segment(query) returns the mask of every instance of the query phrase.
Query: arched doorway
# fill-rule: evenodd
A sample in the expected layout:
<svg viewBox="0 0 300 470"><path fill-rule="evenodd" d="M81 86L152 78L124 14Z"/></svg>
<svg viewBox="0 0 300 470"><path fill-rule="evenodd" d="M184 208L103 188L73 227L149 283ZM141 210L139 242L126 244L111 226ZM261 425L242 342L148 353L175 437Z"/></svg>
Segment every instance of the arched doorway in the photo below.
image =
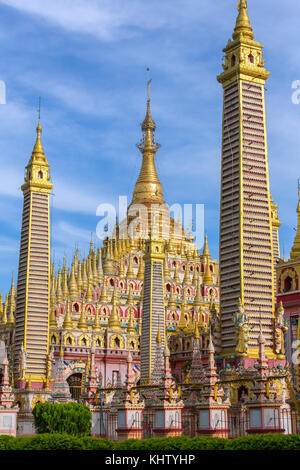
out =
<svg viewBox="0 0 300 470"><path fill-rule="evenodd" d="M82 373L76 373L69 376L68 380L67 378L68 385L69 383L70 392L72 396L73 399L79 401L80 395L81 395L82 381Z"/></svg>
<svg viewBox="0 0 300 470"><path fill-rule="evenodd" d="M245 386L241 386L240 388L239 386L238 393L238 401L243 401L244 397L247 396L248 396L248 390Z"/></svg>
<svg viewBox="0 0 300 470"><path fill-rule="evenodd" d="M289 276L284 280L284 292L288 292L292 290L293 283L293 279Z"/></svg>

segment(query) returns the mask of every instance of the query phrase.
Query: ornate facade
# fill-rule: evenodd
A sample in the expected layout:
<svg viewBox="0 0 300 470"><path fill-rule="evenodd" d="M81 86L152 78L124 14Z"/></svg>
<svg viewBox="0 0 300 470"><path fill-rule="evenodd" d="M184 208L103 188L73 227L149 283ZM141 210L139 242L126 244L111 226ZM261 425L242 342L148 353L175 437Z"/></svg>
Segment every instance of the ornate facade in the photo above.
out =
<svg viewBox="0 0 300 470"><path fill-rule="evenodd" d="M241 0L238 5L238 16L233 36L226 46L223 72L218 78L224 87L220 243L220 265L211 258L206 235L203 251L199 252L192 235L185 232L180 221L171 218L155 166L155 156L159 148L155 136L156 126L151 116L149 86L146 115L142 128L142 138L138 146L142 156L142 164L125 220L117 221L113 233L98 248L91 242L89 255L81 260L76 250L70 267L64 259L61 270L50 262L49 239L49 194L52 188L48 164L41 142L41 125L37 126L37 138L22 187L24 200L18 281L16 290L14 280L4 303L0 302L0 335L6 346L9 366L5 373L14 394L14 402L18 407L18 434L33 433L31 411L37 401L57 401L82 400L93 412L93 434L116 438L180 435L206 435L230 437L253 432L291 432L290 412L287 397L292 393L284 348L285 327L281 308L275 314L275 264L279 257L278 229L280 224L269 189L264 94L264 84L269 74L264 67L261 45L255 41L247 11L247 1Z"/></svg>
<svg viewBox="0 0 300 470"><path fill-rule="evenodd" d="M288 261L284 258L279 260L277 266L277 281L276 285L277 301L276 332L276 341L279 346L282 336L282 332L285 332L285 343L284 345L287 359L291 365L294 376L294 385L299 401L300 395L300 380L299 357L300 324L300 288L299 284L300 270L300 178L298 181L298 195L297 216L298 216L296 233L294 242Z"/></svg>

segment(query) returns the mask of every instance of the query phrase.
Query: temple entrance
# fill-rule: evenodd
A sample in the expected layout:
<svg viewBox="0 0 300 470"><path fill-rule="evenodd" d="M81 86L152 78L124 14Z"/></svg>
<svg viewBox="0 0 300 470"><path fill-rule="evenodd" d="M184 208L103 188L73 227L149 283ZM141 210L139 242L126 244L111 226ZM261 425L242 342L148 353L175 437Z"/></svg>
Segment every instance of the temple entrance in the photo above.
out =
<svg viewBox="0 0 300 470"><path fill-rule="evenodd" d="M75 373L68 377L67 381L69 385L71 395L74 400L79 401L80 395L81 395L82 383L82 373Z"/></svg>
<svg viewBox="0 0 300 470"><path fill-rule="evenodd" d="M293 279L292 278L288 276L284 281L284 292L288 292L292 290L293 283Z"/></svg>
<svg viewBox="0 0 300 470"><path fill-rule="evenodd" d="M243 399L247 396L248 396L248 389L246 387L242 386L238 389L238 400L239 402L244 400Z"/></svg>

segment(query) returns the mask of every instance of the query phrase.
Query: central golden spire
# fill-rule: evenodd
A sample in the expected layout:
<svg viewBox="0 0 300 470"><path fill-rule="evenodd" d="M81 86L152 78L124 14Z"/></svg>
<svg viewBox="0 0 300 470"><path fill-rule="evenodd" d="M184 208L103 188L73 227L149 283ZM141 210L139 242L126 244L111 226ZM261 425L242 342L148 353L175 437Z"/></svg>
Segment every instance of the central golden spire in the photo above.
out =
<svg viewBox="0 0 300 470"><path fill-rule="evenodd" d="M137 146L142 154L143 158L142 165L139 176L134 189L133 198L131 204L149 204L153 203L158 204L163 204L164 202L162 187L156 170L154 157L160 145L155 142L155 132L156 126L152 118L150 108L150 85L151 81L148 76L147 85L147 92L148 94L146 115L141 127L142 127L143 135L141 142ZM149 69L146 70L149 74Z"/></svg>

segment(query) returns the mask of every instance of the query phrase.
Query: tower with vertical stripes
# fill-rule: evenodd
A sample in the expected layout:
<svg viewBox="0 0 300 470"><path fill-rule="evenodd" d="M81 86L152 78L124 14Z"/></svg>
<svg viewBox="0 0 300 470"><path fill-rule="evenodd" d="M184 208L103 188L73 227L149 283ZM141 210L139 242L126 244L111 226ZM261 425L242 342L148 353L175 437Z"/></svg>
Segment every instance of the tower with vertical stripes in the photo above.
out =
<svg viewBox="0 0 300 470"><path fill-rule="evenodd" d="M141 378L142 382L148 382L153 375L156 363L160 359L158 356L158 344L165 345L165 321L164 298L164 273L165 245L164 241L155 237L151 237L146 242L145 254L144 258L145 262L144 291L141 343Z"/></svg>
<svg viewBox="0 0 300 470"><path fill-rule="evenodd" d="M53 186L50 180L49 165L41 141L41 130L40 119L37 128L37 136L33 151L25 172L25 181L22 187L24 198L18 274L14 355L14 372L16 385L21 382L30 383L32 388L42 388L46 378L49 329L50 285L50 228L49 205L50 192Z"/></svg>
<svg viewBox="0 0 300 470"><path fill-rule="evenodd" d="M258 357L258 341L260 320L266 342L266 352L269 359L274 357L273 348L274 338L273 333L275 300L274 295L274 253L273 240L278 228L272 219L272 203L269 186L265 102L265 83L269 75L264 66L262 45L255 40L247 11L247 1L240 0L238 4L238 15L232 38L224 49L225 57L223 72L218 77L218 81L222 84L224 93L221 183L220 234L220 274L222 333L222 352L224 356L237 355L246 355L251 358ZM238 311L247 317L247 331L245 343L242 348L237 347L238 341L234 316Z"/></svg>

